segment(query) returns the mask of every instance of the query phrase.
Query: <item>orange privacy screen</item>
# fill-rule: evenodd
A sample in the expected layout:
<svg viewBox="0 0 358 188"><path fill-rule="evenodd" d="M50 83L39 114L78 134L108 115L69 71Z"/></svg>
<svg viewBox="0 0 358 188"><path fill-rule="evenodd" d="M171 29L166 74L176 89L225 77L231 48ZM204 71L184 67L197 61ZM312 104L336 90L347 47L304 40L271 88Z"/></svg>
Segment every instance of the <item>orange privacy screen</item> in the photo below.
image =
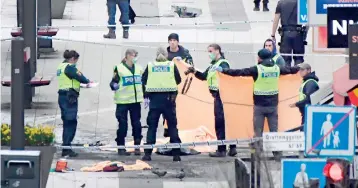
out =
<svg viewBox="0 0 358 188"><path fill-rule="evenodd" d="M214 120L213 98L209 92L206 81L201 81L195 78L194 74L184 75L188 65L183 62L175 62L182 76L182 82L179 86L179 94L177 98L177 108L178 130L191 130L203 126L215 135ZM227 139L245 138L249 138L253 136L253 99L252 95L253 87L253 79L250 77L232 77L219 73L220 79L220 91L222 100L224 104L224 108L226 124L226 135ZM280 96L279 111L279 131L283 131L294 128L300 125L301 121L301 117L297 108L290 108L289 104L297 102L298 98L298 90L301 83L301 79L298 75L280 76ZM187 78L186 88L188 86L190 78L192 79L188 92L185 94L181 94ZM268 127L266 122L265 127L265 131L268 131Z"/></svg>

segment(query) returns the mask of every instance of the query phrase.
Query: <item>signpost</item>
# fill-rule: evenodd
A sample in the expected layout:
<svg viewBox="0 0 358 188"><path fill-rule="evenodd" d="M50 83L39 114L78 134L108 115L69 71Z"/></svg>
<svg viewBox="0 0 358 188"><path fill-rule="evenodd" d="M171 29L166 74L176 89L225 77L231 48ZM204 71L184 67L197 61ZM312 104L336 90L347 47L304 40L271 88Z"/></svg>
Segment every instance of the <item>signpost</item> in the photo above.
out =
<svg viewBox="0 0 358 188"><path fill-rule="evenodd" d="M267 132L263 133L263 147L264 151L304 151L304 140L305 140L303 132Z"/></svg>
<svg viewBox="0 0 358 188"><path fill-rule="evenodd" d="M36 20L37 13L36 4L36 0L23 0L21 10L22 8L22 35L24 39L24 43L25 47L29 47L31 49L31 53L29 62L25 65L24 71L25 75L25 79L26 79L28 83L35 75L36 70L37 52L37 18ZM35 92L35 89L28 84L27 85L26 83L24 92L25 94L25 102L24 106L26 110L27 109L31 108L32 98Z"/></svg>
<svg viewBox="0 0 358 188"><path fill-rule="evenodd" d="M337 106L324 105L320 106L306 106L305 133L306 140L305 149L305 155L313 157L338 157L346 158L352 161L355 151L356 127L356 107L350 106Z"/></svg>
<svg viewBox="0 0 358 188"><path fill-rule="evenodd" d="M354 24L356 25L350 25L348 28L348 37L349 55L349 78L352 80L357 80L358 78L358 24Z"/></svg>
<svg viewBox="0 0 358 188"><path fill-rule="evenodd" d="M24 87L26 80L24 76L24 68L25 64L29 59L29 48L26 48L26 51L24 52L24 38L16 38L11 41L11 102L11 138L17 138L15 139L11 139L11 150L24 150L25 143L24 118Z"/></svg>
<svg viewBox="0 0 358 188"><path fill-rule="evenodd" d="M329 7L328 9L327 20L327 34L328 48L348 48L348 26L350 25L358 22L358 7L343 7L335 8Z"/></svg>
<svg viewBox="0 0 358 188"><path fill-rule="evenodd" d="M347 3L342 0L309 0L308 3L308 24L311 26L322 26L326 25L327 21L326 15L327 13L327 8L330 7L358 7L358 3Z"/></svg>
<svg viewBox="0 0 358 188"><path fill-rule="evenodd" d="M311 182L319 180L319 188L324 188L326 183L323 173L324 166L326 165L326 159L283 159L281 162L281 188L292 187L303 187L302 184L304 184L304 187L314 187L310 186Z"/></svg>
<svg viewBox="0 0 358 188"><path fill-rule="evenodd" d="M307 0L298 0L297 5L298 9L297 13L298 11L298 21L297 19L298 24L307 24L308 16L307 14L308 10Z"/></svg>

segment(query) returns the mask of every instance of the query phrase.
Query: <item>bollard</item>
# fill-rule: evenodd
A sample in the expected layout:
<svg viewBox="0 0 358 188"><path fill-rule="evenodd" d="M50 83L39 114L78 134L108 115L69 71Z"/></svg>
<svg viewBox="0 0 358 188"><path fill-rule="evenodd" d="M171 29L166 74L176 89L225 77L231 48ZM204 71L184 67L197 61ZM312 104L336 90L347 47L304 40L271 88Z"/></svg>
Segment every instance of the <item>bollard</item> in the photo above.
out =
<svg viewBox="0 0 358 188"><path fill-rule="evenodd" d="M24 75L24 38L17 38L11 41L11 150L24 150L25 141L24 120L24 86L26 81Z"/></svg>
<svg viewBox="0 0 358 188"><path fill-rule="evenodd" d="M22 35L24 39L24 43L25 47L29 47L31 52L30 57L29 63L25 64L24 70L26 82L27 81L28 83L35 75L36 70L37 50L37 35L36 6L36 0L23 0L22 5L23 5L22 10L22 17L23 15L22 22ZM27 109L31 108L32 98L35 93L35 89L33 88L28 84L27 85L26 83L24 92L25 94L25 101L24 105L25 109Z"/></svg>

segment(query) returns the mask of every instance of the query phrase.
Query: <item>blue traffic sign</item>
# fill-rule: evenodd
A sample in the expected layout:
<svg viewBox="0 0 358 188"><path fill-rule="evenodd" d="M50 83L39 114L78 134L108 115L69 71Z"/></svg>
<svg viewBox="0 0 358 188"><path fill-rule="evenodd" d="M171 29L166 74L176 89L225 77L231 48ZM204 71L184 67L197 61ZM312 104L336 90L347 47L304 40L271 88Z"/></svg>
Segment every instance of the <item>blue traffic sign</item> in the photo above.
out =
<svg viewBox="0 0 358 188"><path fill-rule="evenodd" d="M281 162L281 186L282 188L291 187L310 187L309 185L309 181L315 179L319 179L319 186L320 188L324 188L325 184L326 184L326 180L323 174L323 170L326 163L326 159L283 159Z"/></svg>
<svg viewBox="0 0 358 188"><path fill-rule="evenodd" d="M316 14L327 14L327 7L331 6L334 7L357 7L358 3L346 2L345 2L341 0L316 0Z"/></svg>
<svg viewBox="0 0 358 188"><path fill-rule="evenodd" d="M308 15L307 0L298 0L297 3L298 3L297 8L298 6L298 24L306 24L308 20Z"/></svg>
<svg viewBox="0 0 358 188"><path fill-rule="evenodd" d="M320 106L306 106L305 125L305 136L306 140L305 147L305 152L306 156L323 157L343 157L352 160L354 155L355 149L356 127L356 123L355 119L356 115L356 108L352 106L339 106L324 105Z"/></svg>

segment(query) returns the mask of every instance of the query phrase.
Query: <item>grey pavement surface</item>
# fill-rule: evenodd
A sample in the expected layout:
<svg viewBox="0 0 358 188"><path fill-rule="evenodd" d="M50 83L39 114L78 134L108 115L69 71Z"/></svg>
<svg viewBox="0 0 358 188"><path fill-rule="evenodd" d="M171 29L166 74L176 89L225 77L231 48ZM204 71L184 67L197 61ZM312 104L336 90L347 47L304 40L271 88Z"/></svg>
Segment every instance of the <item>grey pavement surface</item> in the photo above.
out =
<svg viewBox="0 0 358 188"><path fill-rule="evenodd" d="M240 53L224 53L234 68L242 68L254 65L256 61L256 51L263 47L264 40L270 36L271 23L254 23L252 24L218 24L208 27L200 27L193 25L196 30L188 33L182 28L164 27L133 27L130 31L130 39L124 41L120 38L121 30L118 26L118 39L111 41L102 39L102 34L108 31L105 27L87 28L61 28L57 36L73 40L80 39L89 42L97 42L108 43L106 45L53 40L53 45L57 52L50 54L42 54L38 62L38 75L55 75L56 68L62 60L62 54L65 49L74 49L80 53L78 67L87 77L100 83L97 88L83 89L80 95L79 108L78 131L74 142L89 143L99 140L104 143L114 144L116 130L118 125L114 115L115 107L113 103L113 94L108 85L112 75L112 69L122 58L127 47L119 45L133 45L139 52L140 58L138 63L144 66L155 58L155 46L166 45L165 41L169 32L187 33L179 35L183 46L190 49L196 66L200 69L205 69L209 63L205 49L211 43L215 42L221 44L223 51L240 51ZM243 0L139 0L131 2L138 16L157 16L168 10L171 4L177 4L203 8L203 15L194 19L168 18L136 18L136 24L160 24L171 23L175 24L201 22L243 21L267 20L272 18L274 7L278 0L271 1L269 5L272 12L252 12L252 1ZM33 108L25 112L26 122L30 124L50 124L56 126L56 142L61 143L61 123L60 114L57 103L57 80L55 77L50 86L36 88L36 95L33 99ZM64 18L59 20L53 20L53 25L105 25L107 18L105 0L76 0L67 2ZM205 165L207 175L202 177L207 181L222 180L214 173L222 172L212 168L226 168L225 165L231 166L232 159L221 159L227 162L209 158L205 155L183 157L182 165L186 165L185 169L195 169ZM310 63L324 84L332 79L332 72L341 66L344 62L343 57L306 56L306 62ZM1 0L1 26L13 26L16 22L16 0ZM130 178L125 180L126 175L114 173L92 173L93 176L98 176L97 180L103 182L113 182L105 186L100 183L87 183L99 187L118 187L112 180L119 181L117 175L124 180L129 188L133 182ZM89 158L85 160L81 159L69 161L77 170L83 165L91 164L100 160L105 160L107 155L117 160L115 153L93 154L83 150L80 154ZM77 177L88 176L77 173L51 174L49 184L60 186L70 178L73 185L69 185L65 187L79 187L81 182L72 178ZM10 76L10 41L2 41L1 46L1 77ZM1 122L10 122L10 88L1 87ZM153 161L161 168L175 167L170 162L171 158L158 156ZM279 170L279 165L275 163L270 167L276 183L280 181ZM203 30L213 29L213 32L222 31L227 33L214 36L212 42ZM2 38L9 38L11 29L2 28ZM312 36L309 34L309 44L306 48L307 53L312 53ZM142 125L146 124L147 109L142 108ZM175 181L174 185L167 182L166 186L175 187L185 187L179 182ZM236 33L239 40L231 39L224 34ZM159 126L158 137L160 138L163 132L162 126ZM129 127L127 140L131 140L131 131ZM149 178L151 182L162 182L154 178ZM128 162L134 162L135 158L127 158ZM129 172L127 178L137 176ZM161 36L161 40L156 41L157 34ZM228 187L220 184L212 187ZM100 176L111 176L106 179ZM146 136L146 128L142 134ZM209 187L208 183L202 187ZM55 158L59 158L57 153ZM225 171L221 173L225 176ZM119 10L117 16L119 19Z"/></svg>

